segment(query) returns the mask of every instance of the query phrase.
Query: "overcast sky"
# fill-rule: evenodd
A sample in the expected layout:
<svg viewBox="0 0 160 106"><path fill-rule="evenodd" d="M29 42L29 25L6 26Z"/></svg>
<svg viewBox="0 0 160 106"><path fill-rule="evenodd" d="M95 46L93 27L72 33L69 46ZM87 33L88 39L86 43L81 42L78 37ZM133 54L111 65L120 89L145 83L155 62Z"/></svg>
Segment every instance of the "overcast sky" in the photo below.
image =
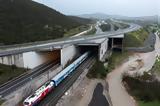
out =
<svg viewBox="0 0 160 106"><path fill-rule="evenodd" d="M155 15L159 14L160 16L160 0L33 0L35 1L44 4L61 12L67 15L77 15L82 14L99 13L103 13L113 15L134 16L132 17L139 16L148 16Z"/></svg>

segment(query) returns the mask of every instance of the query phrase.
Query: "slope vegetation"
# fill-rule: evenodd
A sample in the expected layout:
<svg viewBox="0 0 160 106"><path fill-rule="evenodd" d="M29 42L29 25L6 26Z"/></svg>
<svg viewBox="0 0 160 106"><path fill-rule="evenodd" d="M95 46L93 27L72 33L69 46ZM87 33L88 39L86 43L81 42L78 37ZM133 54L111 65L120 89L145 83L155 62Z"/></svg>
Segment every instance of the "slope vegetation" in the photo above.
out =
<svg viewBox="0 0 160 106"><path fill-rule="evenodd" d="M14 44L30 42L46 40L58 38L63 37L64 33L65 33L73 28L78 27L89 22L89 20L85 20L85 22L83 18L83 23L81 23L81 19L75 19L76 17L73 19L60 13L55 10L45 6L42 4L37 3L31 0L0 0L0 44L3 45Z"/></svg>

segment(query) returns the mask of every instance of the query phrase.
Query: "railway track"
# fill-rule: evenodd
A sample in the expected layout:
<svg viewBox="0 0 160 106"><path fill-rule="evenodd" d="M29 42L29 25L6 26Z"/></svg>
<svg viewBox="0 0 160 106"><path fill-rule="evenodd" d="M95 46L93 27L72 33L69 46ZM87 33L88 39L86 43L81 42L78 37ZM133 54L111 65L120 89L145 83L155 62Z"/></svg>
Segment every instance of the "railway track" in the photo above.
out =
<svg viewBox="0 0 160 106"><path fill-rule="evenodd" d="M16 78L1 85L0 86L0 96L2 97L6 96L15 90L19 87L20 87L26 83L34 78L35 78L43 73L47 70L48 70L54 66L58 64L59 61L51 61L46 63L45 63L41 65L40 65L37 67L28 72L25 73L18 77L16 77Z"/></svg>
<svg viewBox="0 0 160 106"><path fill-rule="evenodd" d="M64 94L72 85L86 68L89 69L90 69L93 64L96 60L96 59L95 57L91 57L89 58L85 61L72 73L60 84L55 88L54 89L52 92L39 103L38 106L55 106L60 98L64 95Z"/></svg>

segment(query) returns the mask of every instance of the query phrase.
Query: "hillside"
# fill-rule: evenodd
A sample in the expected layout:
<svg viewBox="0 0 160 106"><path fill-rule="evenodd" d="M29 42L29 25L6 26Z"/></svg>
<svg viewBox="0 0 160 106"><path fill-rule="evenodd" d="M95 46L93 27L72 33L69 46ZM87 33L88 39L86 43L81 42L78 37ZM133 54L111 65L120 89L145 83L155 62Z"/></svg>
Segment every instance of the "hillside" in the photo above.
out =
<svg viewBox="0 0 160 106"><path fill-rule="evenodd" d="M158 24L158 15L154 15L156 16L150 16L136 17L131 17L127 19L124 19L130 22L133 22L141 25L144 26L152 24Z"/></svg>
<svg viewBox="0 0 160 106"><path fill-rule="evenodd" d="M160 26L160 16L158 16L158 23Z"/></svg>
<svg viewBox="0 0 160 106"><path fill-rule="evenodd" d="M81 23L77 20L73 19L58 12L57 11L45 6L45 5L37 3L31 0L0 0L0 45L9 44L13 44L30 42L46 40L58 38L63 37L64 33L65 33L73 28L78 27L89 22L89 20L88 20L83 23Z"/></svg>
<svg viewBox="0 0 160 106"><path fill-rule="evenodd" d="M73 20L78 22L82 24L90 23L94 23L94 20L90 20L89 18L83 18L75 16L69 16L69 18L71 18Z"/></svg>
<svg viewBox="0 0 160 106"><path fill-rule="evenodd" d="M114 15L110 15L102 13L95 13L91 14L83 14L78 16L84 18L90 18L101 19L105 20L104 19L116 18L114 19L121 19L128 18L126 16Z"/></svg>
<svg viewBox="0 0 160 106"><path fill-rule="evenodd" d="M156 23L158 23L158 15L153 16L149 16L137 17L132 17L117 15L110 15L102 13L95 13L93 14L85 14L79 15L79 17L86 18L90 18L103 19L103 20L106 19L114 18L115 19L127 21L136 23L142 25L146 25Z"/></svg>
<svg viewBox="0 0 160 106"><path fill-rule="evenodd" d="M78 16L84 18L89 18L102 19L108 19L109 17L110 16L102 13L95 13L91 14L82 14Z"/></svg>

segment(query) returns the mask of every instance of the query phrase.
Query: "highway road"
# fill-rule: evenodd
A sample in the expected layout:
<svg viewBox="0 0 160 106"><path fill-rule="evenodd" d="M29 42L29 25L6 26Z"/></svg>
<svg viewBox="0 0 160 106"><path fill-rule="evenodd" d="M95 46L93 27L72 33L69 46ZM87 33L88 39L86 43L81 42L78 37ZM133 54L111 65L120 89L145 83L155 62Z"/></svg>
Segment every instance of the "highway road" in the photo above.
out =
<svg viewBox="0 0 160 106"><path fill-rule="evenodd" d="M38 66L30 71L25 73L22 75L14 79L9 81L2 85L0 85L0 93L1 97L3 97L9 94L19 87L23 86L24 84L30 81L40 75L45 72L51 68L59 66L59 62L58 61L52 62L54 61L49 61L51 62L48 62Z"/></svg>
<svg viewBox="0 0 160 106"><path fill-rule="evenodd" d="M67 44L73 45L74 44L82 42L86 42L92 40L103 38L107 37L112 36L118 35L126 33L137 30L141 28L142 27L136 24L130 23L130 27L126 29L121 29L116 31L104 32L105 33L95 35L81 36L70 38L64 38L48 41L46 41L35 43L21 44L17 45L5 46L1 46L0 49L0 56L5 56L13 54L24 53L22 52L37 51L43 49L47 50L51 50L57 47L60 47Z"/></svg>
<svg viewBox="0 0 160 106"><path fill-rule="evenodd" d="M43 99L44 100L40 102L38 106L55 106L60 98L64 95L64 94L72 85L81 74L85 69L90 69L93 64L94 64L96 60L95 56L93 56L89 58L84 62L73 72L57 87L55 88L54 89L47 97Z"/></svg>
<svg viewBox="0 0 160 106"><path fill-rule="evenodd" d="M95 26L96 30L96 35L100 34L104 33L103 32L99 26L103 23L100 23L99 20Z"/></svg>

